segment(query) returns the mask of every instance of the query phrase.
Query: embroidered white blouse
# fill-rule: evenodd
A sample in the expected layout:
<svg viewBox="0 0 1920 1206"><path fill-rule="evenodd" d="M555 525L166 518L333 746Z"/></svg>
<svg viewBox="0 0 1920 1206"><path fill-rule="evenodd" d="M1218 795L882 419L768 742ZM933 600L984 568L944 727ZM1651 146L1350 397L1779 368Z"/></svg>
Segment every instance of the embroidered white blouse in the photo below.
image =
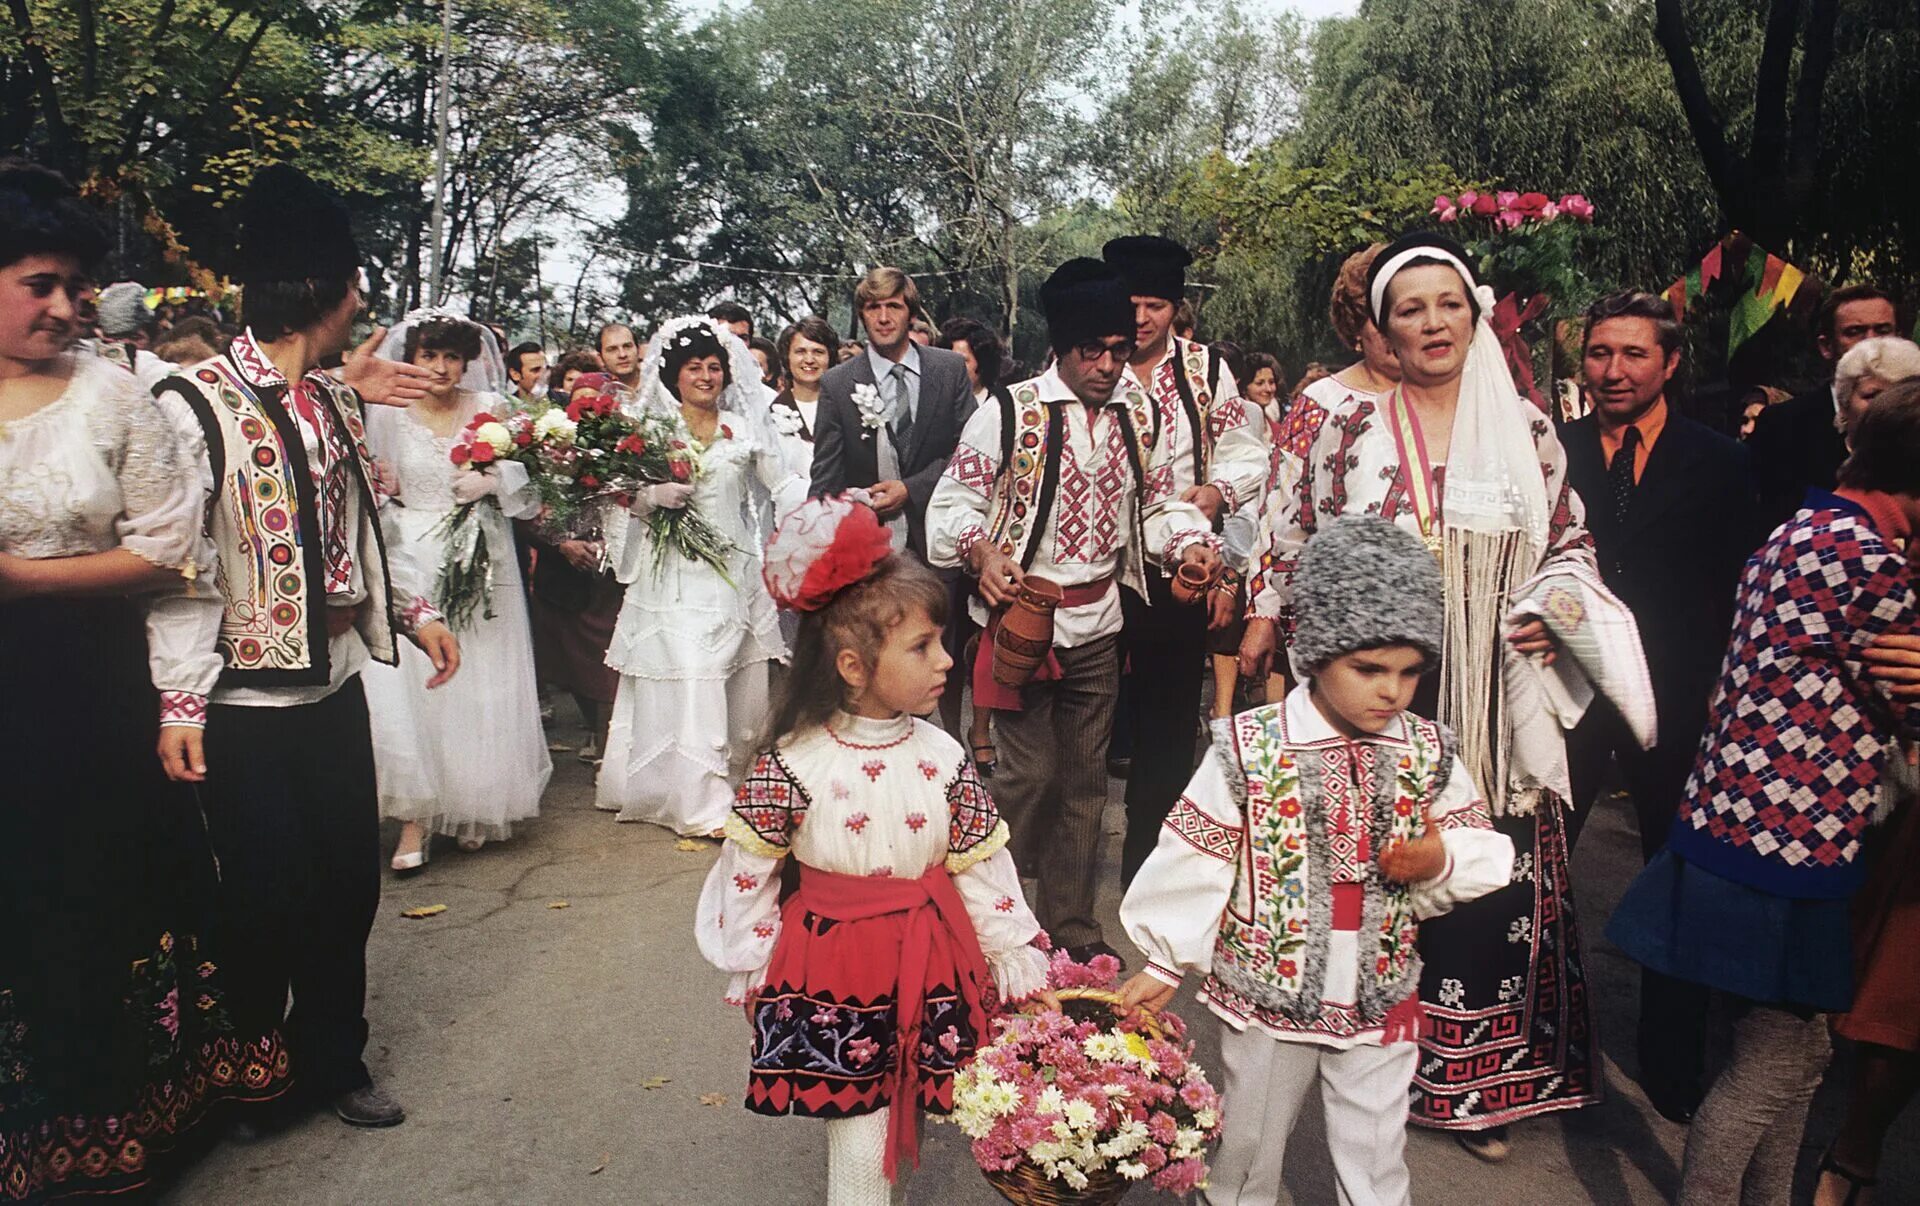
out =
<svg viewBox="0 0 1920 1206"><path fill-rule="evenodd" d="M1214 485L1225 499L1224 516L1250 508L1257 516L1270 468L1268 429L1263 413L1243 400L1223 357L1211 388L1213 399L1207 426L1209 481L1197 483L1193 470L1194 435L1175 378L1181 370L1177 348L1171 347L1152 372L1149 393L1159 409L1166 458L1149 480L1147 494L1149 505L1177 495L1198 484ZM1131 364L1123 372L1122 385L1143 385Z"/></svg>
<svg viewBox="0 0 1920 1206"><path fill-rule="evenodd" d="M1214 750L1205 758L1123 900L1119 914L1130 938L1147 957L1146 972L1177 987L1190 972L1207 976L1198 998L1225 1023L1239 1031L1253 1025L1279 1040L1310 1042L1341 1049L1382 1042L1383 1027L1362 1024L1358 1010L1359 930L1333 928L1327 950L1322 1016L1304 1024L1252 1002L1211 975L1215 944L1225 911L1254 916L1251 894L1260 875L1252 864L1256 856L1244 838L1247 820ZM1415 916L1427 920L1508 883L1514 858L1512 840L1492 828L1485 802L1457 755L1445 788L1427 809L1447 853L1447 867L1434 879L1410 885ZM1282 720L1287 747L1320 751L1368 744L1396 760L1409 746L1404 717L1384 733L1351 739L1337 732L1321 714L1304 683L1287 694ZM1339 865L1343 848L1350 857L1354 847L1326 838L1336 850L1333 882L1356 882L1364 868ZM1195 833L1224 840L1195 841Z"/></svg>
<svg viewBox="0 0 1920 1206"><path fill-rule="evenodd" d="M839 713L825 726L795 735L761 757L739 790L722 851L704 886L696 914L697 943L706 959L731 975L728 1003L742 1004L762 984L780 935L781 860L790 855L806 866L837 874L914 878L941 864L952 875L1003 1000L1018 1000L1046 987L1046 959L1031 943L1041 930L1026 902L1007 844L1008 830L962 747L938 727L908 715L881 721Z"/></svg>

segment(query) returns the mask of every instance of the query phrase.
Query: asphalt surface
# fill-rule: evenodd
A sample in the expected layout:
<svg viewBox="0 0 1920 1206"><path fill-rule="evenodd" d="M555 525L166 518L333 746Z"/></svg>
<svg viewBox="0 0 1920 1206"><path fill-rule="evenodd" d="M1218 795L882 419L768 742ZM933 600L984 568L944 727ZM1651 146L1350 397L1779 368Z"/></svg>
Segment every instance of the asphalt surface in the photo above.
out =
<svg viewBox="0 0 1920 1206"><path fill-rule="evenodd" d="M370 945L369 1062L378 1081L407 1106L409 1121L393 1130L359 1131L319 1114L255 1143L220 1142L173 1184L164 1200L179 1203L816 1203L825 1200L824 1127L811 1120L764 1118L741 1109L748 1039L744 1017L720 1002L725 978L700 959L691 933L695 899L718 847L681 850L672 834L593 810L590 769L559 753L544 813L511 840L469 855L442 841L424 875L388 882ZM1574 881L1606 1061L1608 1096L1604 1104L1515 1126L1511 1160L1494 1167L1467 1155L1450 1137L1412 1129L1407 1150L1418 1204L1664 1203L1675 1192L1685 1130L1656 1116L1631 1080L1638 969L1603 940L1603 920L1639 863L1627 801L1603 799L1576 848ZM947 1125L924 1127L922 1165L906 1186L908 1204L1000 1202L973 1167L963 1136ZM1286 1182L1298 1206L1337 1201L1319 1116L1310 1106L1289 1145ZM1920 1111L1908 1111L1889 1143L1878 1203L1920 1202ZM1838 1126L1847 1059L1843 1054L1815 1106L1795 1201L1805 1201L1818 1153ZM1104 913L1117 947L1119 784L1115 784ZM1215 1024L1185 995L1180 1005L1213 1067ZM447 909L431 919L404 919L401 910L440 903ZM1128 1202L1172 1201L1141 1189Z"/></svg>

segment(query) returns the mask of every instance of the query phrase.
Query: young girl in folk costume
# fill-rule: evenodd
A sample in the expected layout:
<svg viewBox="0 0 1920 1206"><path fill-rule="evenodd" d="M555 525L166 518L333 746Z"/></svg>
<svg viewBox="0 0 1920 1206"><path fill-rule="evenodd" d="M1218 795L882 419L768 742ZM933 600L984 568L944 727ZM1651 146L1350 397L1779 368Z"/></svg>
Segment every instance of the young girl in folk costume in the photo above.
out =
<svg viewBox="0 0 1920 1206"><path fill-rule="evenodd" d="M407 561L422 582L434 581L448 552L448 518L458 506L491 499L471 517L491 553L493 582L490 600L462 629L463 671L458 681L429 690L415 654L403 650L398 667L370 666L365 675L383 817L404 822L390 866L398 873L416 873L426 864L432 833L455 837L466 851L511 836L514 823L535 817L552 769L540 720L529 624L510 520L535 515L539 506L525 467L509 460L482 470L454 465L451 450L477 414L505 415L505 368L490 330L448 312L424 308L389 331L381 355L425 368L432 374L424 396L404 409L381 407L367 412L367 437L380 477L380 517L391 557Z"/></svg>
<svg viewBox="0 0 1920 1206"><path fill-rule="evenodd" d="M1308 544L1296 575L1294 656L1305 680L1283 700L1215 723L1214 753L1196 773L1121 905L1121 920L1149 963L1123 990L1123 1005L1165 1006L1189 971L1206 976L1200 999L1222 1020L1226 1127L1206 1193L1209 1203L1276 1203L1288 1136L1306 1098L1320 1086L1340 1201L1351 1206L1407 1206L1411 1185L1403 1154L1408 1092L1419 1056L1421 960L1415 948L1419 924L1508 883L1513 857L1512 841L1496 831L1449 729L1407 711L1423 675L1439 663L1444 625L1440 573L1418 539L1377 516L1335 519Z"/></svg>
<svg viewBox="0 0 1920 1206"><path fill-rule="evenodd" d="M844 497L805 502L775 533L766 554L766 584L781 606L802 613L788 693L775 714L772 747L758 759L726 821L727 842L701 896L696 926L702 954L732 977L727 999L747 1005L753 1031L749 1110L829 1118L828 1201L839 1206L886 1203L901 1161L917 1161L916 1110L951 1111L953 1075L985 1039L995 999L1014 1001L1045 991L1046 960L1032 944L1041 929L1024 901L1002 821L961 745L919 716L937 706L951 661L940 643L948 592L932 573L892 547L872 508ZM798 888L781 904L782 858L798 860Z"/></svg>

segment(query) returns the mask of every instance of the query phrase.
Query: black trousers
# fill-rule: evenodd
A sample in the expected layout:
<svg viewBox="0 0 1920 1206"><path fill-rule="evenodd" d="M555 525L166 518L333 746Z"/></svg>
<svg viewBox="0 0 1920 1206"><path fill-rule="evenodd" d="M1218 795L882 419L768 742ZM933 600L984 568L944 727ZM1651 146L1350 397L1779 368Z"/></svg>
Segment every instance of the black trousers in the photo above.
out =
<svg viewBox="0 0 1920 1206"><path fill-rule="evenodd" d="M1125 723L1130 727L1130 770L1125 797L1127 820L1122 856L1122 883L1129 884L1157 843L1161 827L1194 772L1200 698L1206 666L1207 607L1182 604L1172 598L1168 579L1151 569L1146 573L1150 607L1130 590L1123 590L1124 648L1127 666Z"/></svg>
<svg viewBox="0 0 1920 1206"><path fill-rule="evenodd" d="M1616 712L1601 698L1596 699L1589 713L1568 736L1568 755L1575 808L1569 812L1568 839L1570 850L1597 798L1610 760L1617 768L1635 814L1643 857L1648 862L1664 848L1698 749L1700 733L1689 726L1674 725L1651 750L1641 750ZM1643 968L1638 1036L1642 1081L1691 1092L1704 1075L1709 989Z"/></svg>
<svg viewBox="0 0 1920 1206"><path fill-rule="evenodd" d="M214 928L225 956L229 1007L246 1033L269 1029L286 1017L284 1030L296 1080L308 1095L334 1096L371 1082L361 1057L367 1040L365 950L380 894L378 798L367 708L358 677L319 703L292 707L213 706L206 730L207 779L199 792L220 872ZM290 988L294 1009L285 1015Z"/></svg>

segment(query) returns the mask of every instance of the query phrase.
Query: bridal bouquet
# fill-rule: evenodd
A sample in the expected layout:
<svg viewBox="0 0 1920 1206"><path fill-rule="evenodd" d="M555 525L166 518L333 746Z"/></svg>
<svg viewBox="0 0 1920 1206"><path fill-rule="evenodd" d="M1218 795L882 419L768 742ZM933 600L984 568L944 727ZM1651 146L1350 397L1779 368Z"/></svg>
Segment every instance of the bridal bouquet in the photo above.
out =
<svg viewBox="0 0 1920 1206"><path fill-rule="evenodd" d="M572 440L576 455L570 463L571 494L576 503L608 497L624 506L644 486L671 483L692 485L701 476L700 456L669 417L652 415L636 418L621 412L611 394L580 395L566 407L566 416L574 425ZM663 567L669 551L709 566L730 582L727 560L735 545L691 504L681 508L654 508L643 519L653 538L655 574ZM716 432L715 441L733 438L730 428L723 424Z"/></svg>
<svg viewBox="0 0 1920 1206"><path fill-rule="evenodd" d="M1219 1096L1193 1057L1183 1024L1171 1013L1116 1019L1111 1010L1120 965L1105 955L1086 965L1075 964L1062 952L1054 956L1051 978L1063 1005L1060 1011L1017 1015L997 1021L995 1037L955 1079L953 1121L971 1138L975 1160L1001 1195L1016 1203L1073 1200L1089 1203L1114 1203L1136 1183L1149 1180L1166 1193L1185 1194L1206 1184L1206 1146L1219 1135Z"/></svg>
<svg viewBox="0 0 1920 1206"><path fill-rule="evenodd" d="M486 411L476 414L459 436L449 454L453 464L478 472L511 460L523 465L544 503L551 505L563 499L554 468L571 458L571 424L557 409L539 412L515 411L498 418ZM470 628L476 612L492 619L492 552L473 513L484 501L498 507L497 499L485 498L457 504L438 530L447 537L447 548L437 577L435 600L452 628Z"/></svg>

